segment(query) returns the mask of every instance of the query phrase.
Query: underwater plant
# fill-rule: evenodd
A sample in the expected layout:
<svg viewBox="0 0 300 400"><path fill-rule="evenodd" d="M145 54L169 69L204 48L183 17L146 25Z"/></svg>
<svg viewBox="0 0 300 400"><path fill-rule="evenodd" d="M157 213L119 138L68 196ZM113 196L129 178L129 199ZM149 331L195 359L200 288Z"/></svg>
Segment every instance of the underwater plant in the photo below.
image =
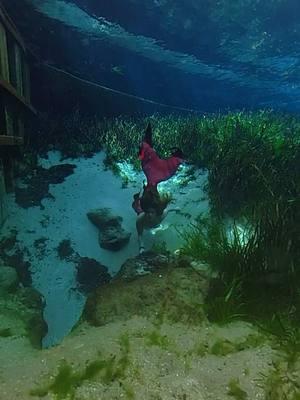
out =
<svg viewBox="0 0 300 400"><path fill-rule="evenodd" d="M279 353L281 357L287 364L290 367L294 366L296 362L300 360L300 328L298 319L296 320L290 315L285 315L276 313L268 320L266 319L262 321L257 323L261 330L265 332L270 335L273 339L272 345Z"/></svg>
<svg viewBox="0 0 300 400"><path fill-rule="evenodd" d="M115 381L121 381L125 376L127 369L129 366L129 358L130 346L128 333L126 332L119 337L120 355L117 359L116 355L111 355L107 358L100 358L87 363L83 370L76 370L63 359L59 366L58 371L52 382L36 388L30 391L30 395L33 396L43 397L52 392L57 400L73 400L77 389L86 381L96 379L107 385ZM133 396L133 391L125 387L125 391L129 396Z"/></svg>
<svg viewBox="0 0 300 400"><path fill-rule="evenodd" d="M245 392L242 388L241 390L240 384L238 379L231 379L228 384L228 392L227 390L228 395L233 397L237 400L247 400L248 397L247 392Z"/></svg>
<svg viewBox="0 0 300 400"><path fill-rule="evenodd" d="M218 274L217 279L211 281L210 288L205 307L213 319L221 321L230 320L230 314L240 317L244 314L266 311L265 316L276 311L276 307L285 307L290 308L292 303L297 309L299 305L298 287L299 283L299 266L300 236L298 232L299 226L293 222L294 211L290 209L283 212L280 204L276 203L274 207L270 205L268 211L257 220L255 214L250 221L244 218L242 228L237 221L233 221L229 230L229 224L220 218L213 216L200 216L196 222L191 224L189 229L183 232L179 232L183 240L182 253L208 264ZM274 297L274 301L270 303L269 299ZM293 203L290 207L294 207Z"/></svg>
<svg viewBox="0 0 300 400"><path fill-rule="evenodd" d="M293 400L300 400L299 369L291 368L286 363L281 361L276 361L278 362L273 362L271 369L266 373L262 374L261 381L261 385L264 389L265 393L265 400L276 400L280 399Z"/></svg>
<svg viewBox="0 0 300 400"><path fill-rule="evenodd" d="M217 339L211 347L208 352L211 354L218 356L223 356L248 349L258 347L267 341L267 337L261 334L249 334L246 338L241 341L232 341L225 339Z"/></svg>
<svg viewBox="0 0 300 400"><path fill-rule="evenodd" d="M246 316L245 311L245 304L242 295L242 283L241 279L233 278L232 282L227 282L221 279L218 279L211 281L207 298L204 304L204 310L208 318L211 322L215 322L222 325L232 322L232 321L242 319Z"/></svg>
<svg viewBox="0 0 300 400"><path fill-rule="evenodd" d="M233 288L238 277L244 276L250 273L252 270L261 267L257 264L260 254L260 244L257 229L245 225L242 235L236 222L233 221L229 235L229 230L224 221L218 218L200 215L197 219L195 223L190 224L189 229L179 233L183 240L182 253L209 264L211 268L220 273L220 277L224 278Z"/></svg>
<svg viewBox="0 0 300 400"><path fill-rule="evenodd" d="M171 340L165 335L162 335L158 330L154 330L146 334L145 338L146 340L146 344L149 346L157 346L165 350L167 350L172 344Z"/></svg>

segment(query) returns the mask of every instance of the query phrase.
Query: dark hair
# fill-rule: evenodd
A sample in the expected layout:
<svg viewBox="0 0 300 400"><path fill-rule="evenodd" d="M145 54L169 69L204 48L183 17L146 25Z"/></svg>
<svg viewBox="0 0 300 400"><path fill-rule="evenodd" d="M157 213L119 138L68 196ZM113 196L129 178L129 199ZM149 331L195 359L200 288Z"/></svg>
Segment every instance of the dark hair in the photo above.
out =
<svg viewBox="0 0 300 400"><path fill-rule="evenodd" d="M144 190L143 194L141 198L140 203L142 210L147 213L148 212L154 211L157 215L161 215L171 200L170 196L165 196L161 197L156 187L145 187Z"/></svg>

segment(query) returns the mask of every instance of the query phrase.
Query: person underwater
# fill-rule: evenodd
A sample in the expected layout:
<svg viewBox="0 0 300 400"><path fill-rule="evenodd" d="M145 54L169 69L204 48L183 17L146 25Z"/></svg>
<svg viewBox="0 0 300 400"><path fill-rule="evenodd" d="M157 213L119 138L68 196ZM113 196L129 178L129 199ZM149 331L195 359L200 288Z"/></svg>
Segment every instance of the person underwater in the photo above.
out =
<svg viewBox="0 0 300 400"><path fill-rule="evenodd" d="M139 157L143 171L146 177L147 181L143 188L143 193L140 197L140 192L135 194L132 206L137 214L136 227L138 237L139 251L140 255L145 250L142 238L143 232L146 229L150 229L159 225L170 211L177 211L176 209L168 210L167 207L171 200L171 196L161 196L158 191L157 184L168 179L175 174L179 166L184 160L182 151L180 149L176 148L168 159L161 159L153 148L152 139L152 128L149 122L139 152Z"/></svg>

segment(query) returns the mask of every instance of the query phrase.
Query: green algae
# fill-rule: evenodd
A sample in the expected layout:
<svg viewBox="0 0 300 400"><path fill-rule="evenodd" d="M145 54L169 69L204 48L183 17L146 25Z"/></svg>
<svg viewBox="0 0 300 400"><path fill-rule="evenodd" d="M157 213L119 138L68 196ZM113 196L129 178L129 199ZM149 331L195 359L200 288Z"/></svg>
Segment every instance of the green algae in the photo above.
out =
<svg viewBox="0 0 300 400"><path fill-rule="evenodd" d="M208 351L211 354L218 356L225 356L229 354L234 353L245 350L258 347L262 345L266 342L267 338L265 336L258 334L249 334L246 338L240 341L235 342L225 339L217 339L213 345L212 345Z"/></svg>
<svg viewBox="0 0 300 400"><path fill-rule="evenodd" d="M210 349L210 353L217 356L225 356L231 353L235 353L237 351L236 349L236 345L232 342L228 340L219 339L212 345Z"/></svg>
<svg viewBox="0 0 300 400"><path fill-rule="evenodd" d="M107 358L101 358L87 363L85 367L81 370L75 370L72 365L68 364L66 360L62 360L59 366L58 371L53 380L50 384L46 384L31 390L30 393L31 396L43 397L52 392L57 400L70 400L74 399L77 388L84 384L85 381L98 380L104 384L108 385L115 381L120 381L125 378L126 372L129 366L130 362L129 358L130 346L128 334L126 333L119 338L120 350L120 358L112 355ZM130 391L127 387L127 396L130 400Z"/></svg>
<svg viewBox="0 0 300 400"><path fill-rule="evenodd" d="M228 392L227 392L229 396L233 397L237 400L247 400L248 396L246 392L240 387L240 384L238 379L231 379L228 384Z"/></svg>
<svg viewBox="0 0 300 400"><path fill-rule="evenodd" d="M4 329L0 329L0 337L8 337L13 336L13 334L10 328L2 328Z"/></svg>
<svg viewBox="0 0 300 400"><path fill-rule="evenodd" d="M168 335L163 335L157 330L153 330L145 335L146 343L146 345L151 346L155 346L159 347L164 350L171 348L169 347L175 344L166 336Z"/></svg>

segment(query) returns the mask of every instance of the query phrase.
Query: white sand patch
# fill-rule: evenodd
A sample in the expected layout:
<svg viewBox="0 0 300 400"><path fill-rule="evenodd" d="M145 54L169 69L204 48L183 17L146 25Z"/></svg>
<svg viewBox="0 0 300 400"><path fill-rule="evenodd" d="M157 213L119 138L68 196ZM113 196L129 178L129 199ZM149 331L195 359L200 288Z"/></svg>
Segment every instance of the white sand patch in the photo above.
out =
<svg viewBox="0 0 300 400"><path fill-rule="evenodd" d="M28 250L27 260L31 262L33 286L41 292L46 302L44 315L48 325L48 333L44 340L44 345L48 346L60 342L63 337L68 334L80 316L86 298L76 290L75 269L74 263L62 260L58 257L57 248L62 240L69 239L73 248L80 256L93 258L107 266L111 274L115 274L126 260L137 255L138 247L135 226L136 215L131 207L133 194L142 188L144 177L143 173L135 174L127 164L124 170L131 174L127 188L122 188L122 179L103 167L104 153L99 153L88 159L68 159L61 161L59 152L50 152L47 159L41 159L40 164L47 169L53 165L69 163L77 165L73 173L62 184L50 185L50 192L55 198L42 200L43 209L35 206L24 210L16 204L12 195L9 199L9 216L2 230L4 236L14 227L18 233L17 238L21 247ZM196 171L195 179L188 182L186 186L181 187L180 183L185 175L186 167L182 167L176 176L160 184L159 190L172 193L174 200L174 207L180 208L180 213L169 213L160 230L156 232L145 232L144 241L147 250L155 243L165 242L168 248L173 251L180 246L180 239L177 230L183 230L200 212L207 212L208 202L204 200L203 187L206 181L206 175ZM108 207L112 209L112 213L122 217L124 229L132 233L129 244L117 253L101 249L98 242L98 230L88 219L86 215L90 209ZM45 252L40 252L34 245L34 241L45 237Z"/></svg>

